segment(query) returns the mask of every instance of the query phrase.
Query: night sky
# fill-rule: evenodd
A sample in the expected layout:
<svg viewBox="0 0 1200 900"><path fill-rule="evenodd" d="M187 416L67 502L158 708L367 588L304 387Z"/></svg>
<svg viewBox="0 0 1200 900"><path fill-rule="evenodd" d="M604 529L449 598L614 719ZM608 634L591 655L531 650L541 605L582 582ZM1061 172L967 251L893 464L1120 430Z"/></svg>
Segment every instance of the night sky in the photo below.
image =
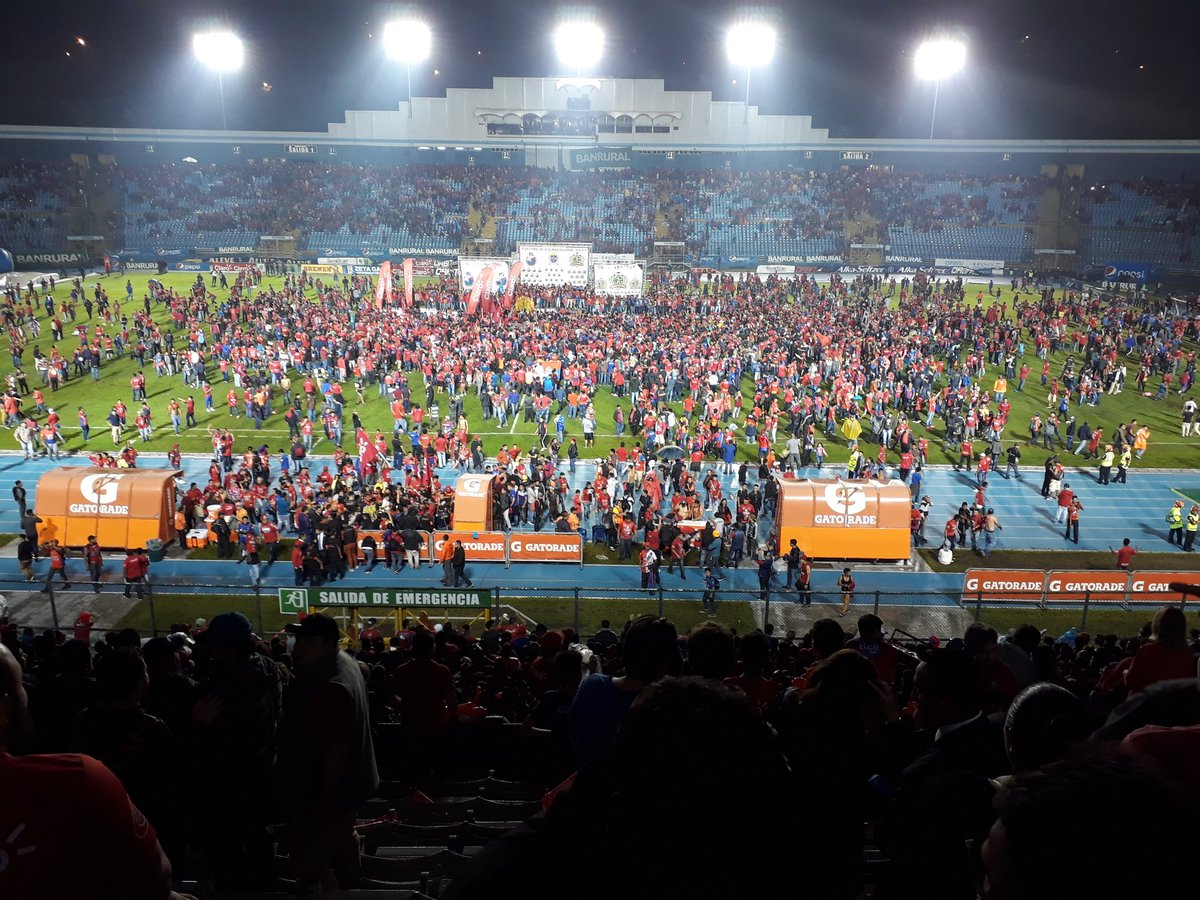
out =
<svg viewBox="0 0 1200 900"><path fill-rule="evenodd" d="M794 0L774 6L780 37L773 63L753 74L751 100L765 114L806 114L836 137L927 137L933 88L912 79L912 47L932 31L952 31L965 37L970 47L966 70L941 86L938 113L938 137L1053 139L1200 139L1200 4L1194 0L1005 0L951 3L941 0ZM353 0L259 0L226 4L189 0L8 0L4 19L4 124L185 128L220 128L216 76L192 60L191 32L217 23L235 30L247 43L247 65L223 79L230 129L322 131L348 108L389 109L406 95L404 66L385 60L379 38L387 7ZM742 99L745 77L725 60L723 30L743 5L702 0L608 0L596 8L609 37L599 76L665 78L669 90L711 90L717 99ZM433 57L413 73L413 94L438 97L449 87L488 87L492 75L560 75L549 35L564 4L535 0L443 1L420 7L435 32Z"/></svg>

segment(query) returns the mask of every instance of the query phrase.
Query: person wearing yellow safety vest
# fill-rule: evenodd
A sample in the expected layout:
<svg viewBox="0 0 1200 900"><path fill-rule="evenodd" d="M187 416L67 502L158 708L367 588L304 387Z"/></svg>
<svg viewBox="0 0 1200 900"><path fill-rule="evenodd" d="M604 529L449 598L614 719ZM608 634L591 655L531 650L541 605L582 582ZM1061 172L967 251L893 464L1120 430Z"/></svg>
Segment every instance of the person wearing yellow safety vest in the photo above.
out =
<svg viewBox="0 0 1200 900"><path fill-rule="evenodd" d="M1004 400L1007 389L1007 379L1002 375L995 378L993 389L994 399L997 404Z"/></svg>
<svg viewBox="0 0 1200 900"><path fill-rule="evenodd" d="M1118 468L1114 483L1127 484L1127 472L1132 460L1132 452L1129 446L1126 445L1120 456L1117 464Z"/></svg>
<svg viewBox="0 0 1200 900"><path fill-rule="evenodd" d="M1198 528L1200 528L1200 505L1193 505L1190 510L1185 523L1185 535L1183 547L1185 551L1192 552L1196 537Z"/></svg>
<svg viewBox="0 0 1200 900"><path fill-rule="evenodd" d="M1114 449L1112 444L1107 444L1099 464L1099 471L1098 484L1109 485L1111 472L1115 457Z"/></svg>
<svg viewBox="0 0 1200 900"><path fill-rule="evenodd" d="M1182 547L1183 541L1184 521L1183 510L1184 502L1178 499L1168 513L1165 520L1169 528L1168 542L1178 544Z"/></svg>

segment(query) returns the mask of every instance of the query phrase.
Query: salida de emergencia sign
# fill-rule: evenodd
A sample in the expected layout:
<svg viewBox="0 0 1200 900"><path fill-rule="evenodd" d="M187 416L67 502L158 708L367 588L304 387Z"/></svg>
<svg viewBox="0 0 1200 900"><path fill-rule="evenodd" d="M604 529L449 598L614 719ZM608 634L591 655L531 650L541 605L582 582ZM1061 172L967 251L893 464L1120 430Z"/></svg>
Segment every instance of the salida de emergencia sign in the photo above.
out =
<svg viewBox="0 0 1200 900"><path fill-rule="evenodd" d="M347 589L343 588L279 588L279 611L284 615L305 612L314 607L381 607L385 608L430 607L461 607L484 608L491 606L491 592L484 589L448 589L426 588L398 589L373 588Z"/></svg>

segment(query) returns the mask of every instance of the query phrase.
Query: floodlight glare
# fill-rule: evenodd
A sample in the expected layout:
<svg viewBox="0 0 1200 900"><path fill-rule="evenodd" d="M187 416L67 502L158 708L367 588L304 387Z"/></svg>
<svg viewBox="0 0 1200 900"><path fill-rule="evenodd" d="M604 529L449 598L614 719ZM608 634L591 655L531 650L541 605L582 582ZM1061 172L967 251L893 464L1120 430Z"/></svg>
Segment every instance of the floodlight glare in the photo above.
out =
<svg viewBox="0 0 1200 900"><path fill-rule="evenodd" d="M203 64L219 72L235 71L242 66L244 58L244 48L241 39L229 31L199 33L193 36L193 49L195 57Z"/></svg>
<svg viewBox="0 0 1200 900"><path fill-rule="evenodd" d="M915 73L919 79L939 81L960 71L965 66L967 49L963 42L952 39L937 39L924 42L917 49L915 56Z"/></svg>
<svg viewBox="0 0 1200 900"><path fill-rule="evenodd" d="M596 24L589 22L564 22L557 27L554 36L555 50L560 63L579 70L598 64L603 55L605 38L604 31Z"/></svg>
<svg viewBox="0 0 1200 900"><path fill-rule="evenodd" d="M769 63L774 53L776 41L776 29L768 24L753 22L743 22L731 26L726 37L726 52L731 63L742 68L765 65Z"/></svg>
<svg viewBox="0 0 1200 900"><path fill-rule="evenodd" d="M397 19L387 23L383 30L383 41L386 53L389 58L405 63L410 66L422 63L432 54L432 33L428 23L414 19Z"/></svg>

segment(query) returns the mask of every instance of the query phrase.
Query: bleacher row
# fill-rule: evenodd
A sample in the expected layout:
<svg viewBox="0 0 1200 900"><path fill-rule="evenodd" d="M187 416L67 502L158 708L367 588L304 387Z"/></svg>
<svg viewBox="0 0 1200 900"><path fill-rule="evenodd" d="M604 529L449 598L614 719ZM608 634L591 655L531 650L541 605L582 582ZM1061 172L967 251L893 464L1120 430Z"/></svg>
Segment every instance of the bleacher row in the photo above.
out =
<svg viewBox="0 0 1200 900"><path fill-rule="evenodd" d="M497 221L496 250L509 253L522 241L580 240L594 242L597 250L645 253L654 239L656 216L668 210L681 210L681 220L667 225L694 252L733 255L829 256L845 253L844 223L867 215L879 223L877 238L899 256L1033 259L1033 229L1044 181L1014 176L978 177L890 172L885 169L849 169L832 172L727 172L556 173L524 167L380 166L302 161L248 161L237 165L155 164L119 170L118 204L110 219L114 246L155 248L256 247L261 234L299 234L299 249L339 255L384 255L397 246L423 252L456 251L476 208ZM1191 183L1080 184L1081 261L1089 266L1117 260L1188 267L1200 249L1200 206ZM65 250L70 192L80 185L74 166L23 162L0 165L0 245L27 253Z"/></svg>

